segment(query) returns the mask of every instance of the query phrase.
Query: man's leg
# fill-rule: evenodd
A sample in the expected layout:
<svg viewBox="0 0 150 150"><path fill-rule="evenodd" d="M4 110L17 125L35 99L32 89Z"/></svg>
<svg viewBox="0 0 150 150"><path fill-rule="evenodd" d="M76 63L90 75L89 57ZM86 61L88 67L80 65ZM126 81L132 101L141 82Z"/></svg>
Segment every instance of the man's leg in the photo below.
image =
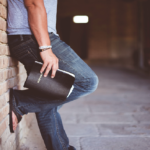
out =
<svg viewBox="0 0 150 150"><path fill-rule="evenodd" d="M75 74L74 90L73 90L71 94L65 101L57 100L52 100L42 97L38 96L35 94L30 90L24 90L22 91L18 90L14 90L14 94L17 104L19 110L21 115L26 114L30 112L39 112L43 111L47 109L51 109L76 99L80 97L88 94L92 92L97 88L98 82L98 78L97 76L91 69L65 42L61 41L59 37L55 35L54 34L51 38L50 36L52 47L53 45L53 51L55 55L59 58L59 68ZM32 40L29 44L27 48L27 50L29 46L30 50L30 54L34 54L35 60L27 55L21 59L22 63L24 64L27 71L29 71L31 67L31 63L35 61L36 60L40 61L40 58L38 58L38 52L39 54L37 47L36 42ZM15 49L13 50L16 52L19 50ZM23 47L18 47L16 48L20 49ZM24 51L26 50L24 47ZM24 43L27 44L27 43L28 42ZM19 58L18 54L17 55ZM29 61L30 63L27 62Z"/></svg>
<svg viewBox="0 0 150 150"><path fill-rule="evenodd" d="M57 110L57 107L55 107L55 108L41 112L37 113L36 114L37 119L41 134L45 143L47 149L50 150L68 150L69 148L69 140L67 136L63 127L63 126L62 122L61 117Z"/></svg>
<svg viewBox="0 0 150 150"><path fill-rule="evenodd" d="M25 114L29 112L37 112L36 115L39 127L46 146L48 150L52 150L51 149L52 146L54 150L67 150L69 146L69 143L68 138L63 127L61 118L57 110L57 107L61 105L76 99L80 97L88 94L92 92L96 89L97 85L97 78L95 77L92 78L88 78L83 80L76 80L74 84L74 89L70 96L64 102L50 103L48 100L47 102L43 101L38 101L38 98L32 98L34 97L29 98L29 97L26 93L23 97L23 94L19 93L16 94L14 90L14 92L16 96L14 97L19 100L19 99L25 101L25 100L30 102L25 103L22 103L21 104L25 104L24 105L17 107ZM88 85L91 83L91 86ZM34 102L31 103L31 100L32 101ZM77 61L76 64L78 65Z"/></svg>
<svg viewBox="0 0 150 150"><path fill-rule="evenodd" d="M48 109L45 110L47 111L42 111L38 113L36 113L36 115L39 127L46 146L48 150L51 150L51 146L55 150L56 147L56 150L68 150L69 145L69 141L62 124L62 121L59 113L57 110L58 105L56 108ZM94 91L92 90L96 88L92 88L91 90L86 90L88 91L82 90L85 84L80 82L80 85L76 86L75 85L75 89L72 93L67 99L66 102L68 102L76 99L80 97L90 93ZM75 149L70 149L73 150ZM60 104L59 106L61 106Z"/></svg>
<svg viewBox="0 0 150 150"><path fill-rule="evenodd" d="M59 59L59 68L70 72L74 74L75 74L76 77L74 85L75 87L73 91L69 97L64 102L60 101L51 101L44 99L41 98L43 97L37 97L31 93L30 94L30 90L22 91L14 90L14 94L16 101L18 110L19 110L21 115L26 114L29 112L37 112L36 114L39 126L44 140L47 148L49 150L51 146L55 149L56 142L53 142L53 139L57 139L59 146L57 144L57 150L62 149L60 150L65 149L69 146L68 139L62 125L62 123L60 115L58 114L57 107L63 104L76 99L84 95L88 94L92 92L96 89L98 82L97 76L94 73L74 52L71 48L62 41L56 36L52 36L54 37L50 39L53 47L53 51L55 54ZM35 45L31 47L32 53L33 53L35 49ZM26 68L28 68L29 67L28 63L24 63ZM21 62L26 61L24 57L24 60ZM55 119L55 122L51 122L54 121ZM56 127L57 125L57 128L53 128Z"/></svg>

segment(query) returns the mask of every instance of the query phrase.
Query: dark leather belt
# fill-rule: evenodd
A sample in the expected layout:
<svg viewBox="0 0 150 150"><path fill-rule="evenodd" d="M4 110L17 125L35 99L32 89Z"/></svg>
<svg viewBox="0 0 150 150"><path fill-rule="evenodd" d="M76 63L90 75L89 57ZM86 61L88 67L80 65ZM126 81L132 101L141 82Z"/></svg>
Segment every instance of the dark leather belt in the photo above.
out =
<svg viewBox="0 0 150 150"><path fill-rule="evenodd" d="M34 35L33 34L29 35L20 34L18 35L8 35L8 42L11 41L20 39L18 40L23 41L24 39L33 38L35 40L36 40ZM54 32L51 32L48 34L52 34Z"/></svg>
<svg viewBox="0 0 150 150"><path fill-rule="evenodd" d="M19 38L19 41L23 41L24 39L31 38L29 37L35 38L34 35L25 35L19 34L21 35L8 35L8 41L18 40Z"/></svg>

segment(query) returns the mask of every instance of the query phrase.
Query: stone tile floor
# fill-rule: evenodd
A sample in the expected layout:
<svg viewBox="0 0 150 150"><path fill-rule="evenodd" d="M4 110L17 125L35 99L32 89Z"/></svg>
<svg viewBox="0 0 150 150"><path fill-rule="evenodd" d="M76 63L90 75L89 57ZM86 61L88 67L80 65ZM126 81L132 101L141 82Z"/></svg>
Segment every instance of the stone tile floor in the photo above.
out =
<svg viewBox="0 0 150 150"><path fill-rule="evenodd" d="M70 145L75 146L77 150L150 150L150 78L144 75L138 74L133 71L128 70L124 69L105 67L99 67L94 66L93 69L99 77L99 85L96 91L90 95L64 105L59 111L62 117L65 129L70 140ZM23 140L27 139L20 150L47 150L44 148L44 144L38 129L36 120L34 118L31 128L30 133Z"/></svg>

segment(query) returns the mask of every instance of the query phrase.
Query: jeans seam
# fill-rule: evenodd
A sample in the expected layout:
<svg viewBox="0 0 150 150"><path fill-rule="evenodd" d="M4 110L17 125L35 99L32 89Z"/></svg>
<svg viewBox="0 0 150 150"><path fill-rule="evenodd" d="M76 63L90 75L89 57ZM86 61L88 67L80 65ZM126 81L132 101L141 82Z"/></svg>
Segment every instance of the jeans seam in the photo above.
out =
<svg viewBox="0 0 150 150"><path fill-rule="evenodd" d="M20 110L19 110L17 105L16 102L15 96L13 94L13 100L14 98L13 104L18 113L23 116L23 112L22 114Z"/></svg>
<svg viewBox="0 0 150 150"><path fill-rule="evenodd" d="M55 113L55 109L53 109L53 113L55 121L56 129L58 137L59 140L63 149L64 150L68 150L65 148L64 141L63 143L61 136L60 138L59 129L56 116ZM56 109L56 111L57 111L57 110Z"/></svg>
<svg viewBox="0 0 150 150"><path fill-rule="evenodd" d="M31 56L33 57L35 61L39 59L35 56L37 55L34 55L34 53L30 47L28 46L29 49L28 52L30 55Z"/></svg>
<svg viewBox="0 0 150 150"><path fill-rule="evenodd" d="M23 107L27 107L31 105L29 103L28 105L18 106L16 107L20 108Z"/></svg>
<svg viewBox="0 0 150 150"><path fill-rule="evenodd" d="M81 74L78 72L71 66L66 62L63 60L59 58L59 60L63 62L64 63L73 70L79 75L83 78L88 80L89 83L89 79L85 77Z"/></svg>

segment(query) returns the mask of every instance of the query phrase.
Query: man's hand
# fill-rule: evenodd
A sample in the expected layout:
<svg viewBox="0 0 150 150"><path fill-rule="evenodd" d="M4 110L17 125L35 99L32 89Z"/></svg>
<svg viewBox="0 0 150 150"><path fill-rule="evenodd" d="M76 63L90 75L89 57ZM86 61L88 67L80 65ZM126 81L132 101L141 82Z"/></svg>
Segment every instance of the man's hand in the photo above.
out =
<svg viewBox="0 0 150 150"><path fill-rule="evenodd" d="M54 78L56 73L56 71L58 68L58 59L52 51L53 50L49 49L47 50L46 50L42 52L40 52L40 55L44 63L40 71L42 73L45 69L46 67L46 70L44 74L44 77L46 77L51 69L52 69L52 72L51 77Z"/></svg>

